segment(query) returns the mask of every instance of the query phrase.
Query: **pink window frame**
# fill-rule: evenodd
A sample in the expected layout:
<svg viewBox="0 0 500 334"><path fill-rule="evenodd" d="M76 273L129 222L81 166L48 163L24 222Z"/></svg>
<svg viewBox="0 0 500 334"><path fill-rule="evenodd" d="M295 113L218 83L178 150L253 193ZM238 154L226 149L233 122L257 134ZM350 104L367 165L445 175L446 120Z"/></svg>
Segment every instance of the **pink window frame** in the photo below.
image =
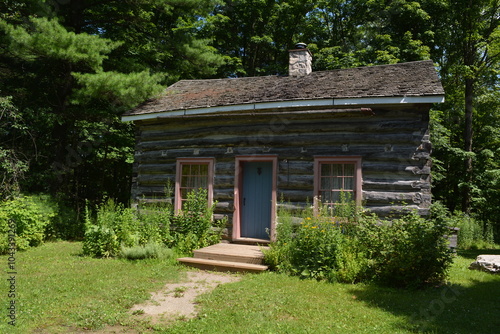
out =
<svg viewBox="0 0 500 334"><path fill-rule="evenodd" d="M240 226L241 220L241 196L243 184L243 163L246 162L258 161L271 162L273 163L272 192L272 200L271 215L270 238L271 242L275 240L276 222L277 187L278 159L278 155L264 155L260 156L237 156L235 159L235 176L234 199L234 206L235 208L233 216L233 220L232 241L244 241L248 238L242 238Z"/></svg>
<svg viewBox="0 0 500 334"><path fill-rule="evenodd" d="M174 205L175 212L181 211L182 207L181 189L182 171L182 167L184 164L193 165L208 165L208 180L207 184L208 200L208 205L211 206L213 202L213 191L214 169L214 158L178 158L176 162L176 171Z"/></svg>
<svg viewBox="0 0 500 334"><path fill-rule="evenodd" d="M358 205L361 205L362 195L362 158L359 156L339 156L335 157L314 157L314 195L316 200L319 196L320 188L321 168L320 167L322 163L339 164L354 164L354 182L355 200ZM314 202L315 206L318 203Z"/></svg>

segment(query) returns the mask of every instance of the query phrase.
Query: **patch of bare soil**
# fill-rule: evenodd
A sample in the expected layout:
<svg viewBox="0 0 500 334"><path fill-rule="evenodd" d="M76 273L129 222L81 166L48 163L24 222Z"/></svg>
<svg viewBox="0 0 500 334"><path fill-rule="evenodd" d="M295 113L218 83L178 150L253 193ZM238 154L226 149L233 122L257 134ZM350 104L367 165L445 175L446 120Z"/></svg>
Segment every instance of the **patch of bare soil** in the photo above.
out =
<svg viewBox="0 0 500 334"><path fill-rule="evenodd" d="M147 322L156 325L166 325L178 320L184 320L196 317L197 316L195 299L200 295L208 292L214 289L221 284L239 281L242 277L231 274L201 271L191 271L187 273L187 281L180 283L172 283L166 284L161 290L151 293L151 299L142 304L137 304L131 308L130 313L140 322ZM117 325L119 326L109 326L103 329L96 331L73 331L74 334L79 333L118 334L118 333L135 334L140 333L132 328Z"/></svg>
<svg viewBox="0 0 500 334"><path fill-rule="evenodd" d="M178 320L184 320L197 317L195 298L202 294L211 291L221 284L240 281L241 277L232 274L203 271L191 271L187 273L187 280L182 283L168 283L163 288L158 291L151 293L151 299L142 304L134 305L130 311L139 323L147 323L155 325L167 325ZM144 333L144 330L136 330L130 327L117 325L118 326L110 326L96 331L80 330L76 329L72 330L68 329L67 333L78 334L135 334Z"/></svg>
<svg viewBox="0 0 500 334"><path fill-rule="evenodd" d="M159 291L152 293L152 298L145 303L133 306L131 310L132 314L138 315L140 317L149 319L154 324L163 323L167 323L174 320L194 318L197 314L195 308L195 300L197 296L212 290L221 284L238 281L240 277L234 275L219 273L199 271L188 272L188 282L168 284Z"/></svg>

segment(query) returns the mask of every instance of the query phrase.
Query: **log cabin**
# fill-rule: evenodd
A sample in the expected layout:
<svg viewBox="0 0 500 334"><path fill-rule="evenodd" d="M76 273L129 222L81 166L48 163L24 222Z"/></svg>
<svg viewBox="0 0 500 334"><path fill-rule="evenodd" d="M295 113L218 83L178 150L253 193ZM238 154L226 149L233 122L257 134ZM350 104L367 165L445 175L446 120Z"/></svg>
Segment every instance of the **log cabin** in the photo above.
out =
<svg viewBox="0 0 500 334"><path fill-rule="evenodd" d="M188 191L202 187L207 190L209 202L216 201L215 218L228 217L227 239L234 242L264 241L275 238L277 207L282 197L291 207L303 207L317 198L330 205L338 201L341 193L347 193L366 208L381 216L385 216L404 207L415 209L422 215L427 215L431 201L431 144L429 136L429 111L433 104L444 102L444 92L433 63L429 60L386 65L323 71L311 71L312 55L305 45L298 45L290 54L289 75L197 80L182 80L168 87L162 95L145 103L123 115L122 120L135 123L136 145L132 193L133 201L148 200L164 197L167 182L175 186L172 202L179 211Z"/></svg>

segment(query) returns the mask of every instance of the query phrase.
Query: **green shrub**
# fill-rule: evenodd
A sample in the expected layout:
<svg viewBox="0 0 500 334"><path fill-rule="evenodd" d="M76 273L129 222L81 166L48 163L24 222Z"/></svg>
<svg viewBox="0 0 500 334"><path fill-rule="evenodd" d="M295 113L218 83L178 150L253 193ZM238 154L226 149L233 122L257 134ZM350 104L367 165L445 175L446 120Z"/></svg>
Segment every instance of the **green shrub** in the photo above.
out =
<svg viewBox="0 0 500 334"><path fill-rule="evenodd" d="M122 245L126 247L131 247L138 244L138 225L137 220L132 209L124 208L123 205L117 204L111 198L98 208L96 218L92 219L87 209L85 228L86 226L83 248L83 253L90 256L101 257L117 256Z"/></svg>
<svg viewBox="0 0 500 334"><path fill-rule="evenodd" d="M173 243L173 238L170 231L170 227L173 214L173 210L170 204L158 203L147 205L143 204L138 208L137 215L139 223L139 245L145 245L149 243L158 243L171 246Z"/></svg>
<svg viewBox="0 0 500 334"><path fill-rule="evenodd" d="M220 241L223 229L226 224L226 219L212 223L213 206L208 208L206 198L206 189L188 193L188 198L182 211L174 217L171 205L154 204L141 206L138 210L132 210L109 200L99 207L94 218L87 214L86 223L86 229L83 246L83 253L86 255L100 257L117 256L121 253L132 254L126 258L137 256L139 257L153 247L148 245L154 244L170 248L175 248L179 254L188 254L194 249L204 247Z"/></svg>
<svg viewBox="0 0 500 334"><path fill-rule="evenodd" d="M335 221L322 217L306 217L297 229L295 237L292 243L293 250L290 259L293 272L303 277L319 279L326 279L331 280L335 277L334 273L338 268L339 258L344 242L340 228Z"/></svg>
<svg viewBox="0 0 500 334"><path fill-rule="evenodd" d="M120 257L125 258L131 260L146 259L150 258L163 259L168 259L174 257L174 252L170 249L160 244L156 243L149 243L143 246L141 245L131 247L127 247L121 246Z"/></svg>
<svg viewBox="0 0 500 334"><path fill-rule="evenodd" d="M418 287L423 285L441 283L446 277L447 271L452 262L452 254L448 247L448 242L446 235L449 230L447 225L423 219L415 213L411 213L399 219L391 221L379 221L373 216L360 222L357 226L356 234L365 248L371 266L369 276L387 285L402 287Z"/></svg>
<svg viewBox="0 0 500 334"><path fill-rule="evenodd" d="M120 243L117 236L112 228L105 226L93 225L89 225L86 229L84 242L83 245L83 254L86 255L96 257L109 257L117 255L120 248Z"/></svg>
<svg viewBox="0 0 500 334"><path fill-rule="evenodd" d="M302 277L350 283L373 280L392 286L405 287L415 287L442 282L446 277L452 258L445 235L448 231L448 225L425 220L413 213L394 221L383 221L372 215L360 216L359 211L351 212L345 217L324 217L325 211L319 210L319 216L305 217L300 224L294 225L290 215L279 210L279 223L277 227L277 239L270 244L270 250L265 251L265 261L277 270Z"/></svg>
<svg viewBox="0 0 500 334"><path fill-rule="evenodd" d="M25 250L31 247L39 246L46 238L46 228L57 215L57 207L51 202L47 196L39 195L31 196L20 196L4 202L0 204L0 231L1 235L0 242L0 253L4 254L8 248L8 241L9 221L13 221L16 225L16 248L19 250Z"/></svg>
<svg viewBox="0 0 500 334"><path fill-rule="evenodd" d="M269 248L263 251L265 263L269 265L270 269L286 273L291 272L291 264L290 257L292 253L292 242L296 227L294 222L297 218L292 215L291 211L286 209L286 206L281 203L278 207L276 233L277 237L276 240L272 241Z"/></svg>
<svg viewBox="0 0 500 334"><path fill-rule="evenodd" d="M185 203L181 211L173 217L173 227L172 232L173 244L179 254L190 254L195 249L202 248L220 242L223 230L227 222L227 218L213 222L213 213L216 203L211 206L207 205L207 191L204 189L197 189L199 190L189 192Z"/></svg>

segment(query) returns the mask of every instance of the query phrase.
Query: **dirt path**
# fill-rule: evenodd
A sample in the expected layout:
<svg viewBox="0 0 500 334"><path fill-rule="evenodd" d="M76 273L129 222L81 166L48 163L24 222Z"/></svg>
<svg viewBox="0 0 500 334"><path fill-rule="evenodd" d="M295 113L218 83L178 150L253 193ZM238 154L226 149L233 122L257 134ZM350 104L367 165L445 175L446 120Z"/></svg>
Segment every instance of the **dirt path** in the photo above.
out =
<svg viewBox="0 0 500 334"><path fill-rule="evenodd" d="M188 281L183 283L167 284L159 291L152 293L152 298L143 304L135 305L131 310L132 313L151 320L153 324L168 322L174 320L192 318L196 316L195 301L196 297L202 294L212 290L220 284L228 283L238 281L240 277L233 275L219 273L200 271L187 272Z"/></svg>
<svg viewBox="0 0 500 334"><path fill-rule="evenodd" d="M195 300L198 296L214 289L221 284L239 281L242 277L234 275L223 273L200 271L191 271L187 273L187 281L180 283L172 283L166 284L161 290L151 293L151 299L142 304L138 304L132 307L130 311L132 315L138 320L142 320L159 325L163 324L167 325L172 322L196 317ZM130 328L119 326L114 326L91 332L87 331L83 333L111 334L118 333L134 334L138 332Z"/></svg>

